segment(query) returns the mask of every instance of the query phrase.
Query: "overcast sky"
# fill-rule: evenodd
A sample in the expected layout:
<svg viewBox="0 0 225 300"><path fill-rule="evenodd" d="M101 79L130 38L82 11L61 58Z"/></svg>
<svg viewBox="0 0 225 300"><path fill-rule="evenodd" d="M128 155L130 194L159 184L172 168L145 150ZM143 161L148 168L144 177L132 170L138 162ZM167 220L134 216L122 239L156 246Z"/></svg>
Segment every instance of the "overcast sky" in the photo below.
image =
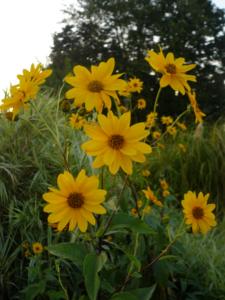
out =
<svg viewBox="0 0 225 300"><path fill-rule="evenodd" d="M53 33L59 31L60 27L60 23L63 18L62 9L68 4L75 2L72 0L0 0L0 37L1 41L0 56L0 100L3 96L3 90L9 87L10 83L14 84L17 82L16 75L22 72L23 68L29 68L31 64L40 62L46 64L48 55L49 55L52 44L52 37ZM218 6L225 9L225 0L214 0L213 2Z"/></svg>

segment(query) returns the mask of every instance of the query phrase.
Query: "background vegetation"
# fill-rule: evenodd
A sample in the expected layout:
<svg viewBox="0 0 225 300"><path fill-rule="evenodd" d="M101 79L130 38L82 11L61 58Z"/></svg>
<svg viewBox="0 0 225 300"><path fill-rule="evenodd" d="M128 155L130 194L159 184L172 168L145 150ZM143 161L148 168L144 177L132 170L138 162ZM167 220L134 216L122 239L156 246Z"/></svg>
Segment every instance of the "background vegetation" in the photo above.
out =
<svg viewBox="0 0 225 300"><path fill-rule="evenodd" d="M225 17L224 10L220 9L213 5L211 0L153 0L116 0L108 1L96 0L92 1L86 0L79 0L79 6L72 5L65 10L64 28L54 35L54 44L50 56L51 62L50 66L53 70L52 86L60 86L63 77L71 71L74 65L80 64L88 67L112 56L116 58L116 64L120 72L126 72L126 77L137 76L152 87L142 95L152 104L158 85L157 78L150 73L148 65L144 60L147 50L152 48L158 50L161 46L166 52L170 51L174 52L176 57L185 57L188 62L197 64L196 74L199 80L195 86L198 90L198 97L201 108L207 115L208 120L216 119L224 114L225 102L225 71ZM181 101L175 101L175 94L167 88L162 94L160 112L164 114L178 114L183 111L186 104L186 98Z"/></svg>

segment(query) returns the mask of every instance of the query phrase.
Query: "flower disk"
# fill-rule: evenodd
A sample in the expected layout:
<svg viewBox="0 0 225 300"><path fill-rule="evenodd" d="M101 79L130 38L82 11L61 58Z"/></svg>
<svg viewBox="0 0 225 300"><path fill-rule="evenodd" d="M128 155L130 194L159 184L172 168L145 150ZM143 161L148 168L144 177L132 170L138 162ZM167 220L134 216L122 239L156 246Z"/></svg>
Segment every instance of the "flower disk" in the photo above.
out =
<svg viewBox="0 0 225 300"><path fill-rule="evenodd" d="M146 60L156 72L162 73L163 75L160 80L160 85L162 88L170 85L172 89L179 92L184 95L186 91L190 91L190 87L187 81L191 81L195 82L197 78L193 75L186 74L186 72L195 68L195 64L191 64L187 65L184 58L180 57L180 58L175 59L173 53L169 52L165 58L161 48L159 53L157 53L152 50L148 51L146 58Z"/></svg>
<svg viewBox="0 0 225 300"><path fill-rule="evenodd" d="M185 218L185 223L188 224L192 225L192 229L193 233L195 233L200 232L204 234L208 232L210 229L210 227L216 226L215 216L212 212L215 208L215 204L207 204L207 201L209 197L209 194L206 194L205 197L201 191L196 197L196 193L191 191L189 191L184 195L184 199L182 202L183 210Z"/></svg>
<svg viewBox="0 0 225 300"><path fill-rule="evenodd" d="M107 62L102 62L97 66L92 66L90 71L84 67L79 65L74 67L73 71L74 71L75 76L68 75L65 79L66 82L73 86L72 90L67 91L66 96L69 99L75 99L75 105L79 106L83 103L85 103L86 110L91 111L95 107L98 112L102 112L104 104L108 109L111 109L111 97L115 99L119 103L119 99L117 95L117 91L123 90L126 85L125 81L118 78L123 74L118 74L112 75L115 66L115 62L114 58L110 58Z"/></svg>
<svg viewBox="0 0 225 300"><path fill-rule="evenodd" d="M43 199L49 203L44 207L44 211L50 214L48 218L48 223L58 223L57 230L61 231L68 225L71 232L78 226L80 231L84 232L87 230L88 222L94 226L96 222L93 213L100 214L107 213L104 207L100 205L105 199L106 191L98 188L99 179L95 176L86 177L85 170L81 170L76 179L67 171L59 175L57 181L59 189L49 188L50 191L43 195Z"/></svg>
<svg viewBox="0 0 225 300"><path fill-rule="evenodd" d="M147 144L140 141L150 133L145 128L145 123L140 123L130 126L130 121L131 117L130 112L124 113L120 118L116 117L110 110L107 117L102 114L98 115L98 119L99 125L94 126L86 125L84 128L88 136L92 138L92 140L85 142L82 146L83 150L88 154L96 157L93 163L93 168L101 168L104 164L108 166L111 173L116 174L121 167L126 174L132 174L132 161L140 162L144 162L145 158L144 154L151 153L151 147Z"/></svg>

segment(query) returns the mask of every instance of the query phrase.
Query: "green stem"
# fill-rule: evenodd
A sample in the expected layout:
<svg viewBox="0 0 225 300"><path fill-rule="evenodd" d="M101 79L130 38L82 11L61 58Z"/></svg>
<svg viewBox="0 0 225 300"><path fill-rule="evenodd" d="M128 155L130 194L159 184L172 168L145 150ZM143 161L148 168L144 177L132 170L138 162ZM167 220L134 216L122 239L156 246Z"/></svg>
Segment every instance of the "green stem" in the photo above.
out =
<svg viewBox="0 0 225 300"><path fill-rule="evenodd" d="M68 300L69 300L69 297L67 291L62 282L60 272L60 266L58 262L55 262L56 270L58 277L58 281L65 295L65 299Z"/></svg>
<svg viewBox="0 0 225 300"><path fill-rule="evenodd" d="M153 109L153 113L156 113L157 108L158 104L159 97L162 89L163 88L159 87L156 97Z"/></svg>

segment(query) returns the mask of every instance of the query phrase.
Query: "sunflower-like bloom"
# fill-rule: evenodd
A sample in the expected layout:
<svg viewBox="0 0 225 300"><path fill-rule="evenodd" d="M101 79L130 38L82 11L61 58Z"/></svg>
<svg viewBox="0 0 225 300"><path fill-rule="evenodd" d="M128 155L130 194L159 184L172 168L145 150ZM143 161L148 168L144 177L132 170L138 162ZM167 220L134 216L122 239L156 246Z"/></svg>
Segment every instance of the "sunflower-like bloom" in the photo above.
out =
<svg viewBox="0 0 225 300"><path fill-rule="evenodd" d="M52 70L50 69L43 70L43 68L41 64L38 64L35 68L35 66L36 65L32 64L29 70L24 69L22 75L17 75L17 77L20 81L23 80L28 81L26 82L31 82L36 85L40 85L44 83L45 83L46 78L50 76L52 74Z"/></svg>
<svg viewBox="0 0 225 300"><path fill-rule="evenodd" d="M137 100L137 107L138 109L142 109L146 108L146 103L145 99L141 98Z"/></svg>
<svg viewBox="0 0 225 300"><path fill-rule="evenodd" d="M105 214L106 212L105 208L101 204L105 199L106 191L102 189L98 189L99 179L95 176L86 177L85 170L81 170L75 179L72 174L67 171L58 175L57 182L59 189L49 188L50 191L43 195L43 199L49 203L44 207L44 211L50 214L48 218L48 223L58 223L57 230L61 231L68 225L69 231L73 231L78 225L80 231L84 232L87 230L88 222L93 225L95 225L96 221L93 214Z"/></svg>
<svg viewBox="0 0 225 300"><path fill-rule="evenodd" d="M142 91L143 87L143 83L140 79L135 77L136 78L130 78L128 83L129 89L129 91L134 93L135 92L140 93Z"/></svg>
<svg viewBox="0 0 225 300"><path fill-rule="evenodd" d="M34 254L41 254L43 252L44 248L42 244L38 242L36 242L32 244L32 249Z"/></svg>
<svg viewBox="0 0 225 300"><path fill-rule="evenodd" d="M189 100L194 112L195 116L195 123L202 123L203 121L203 119L201 119L207 115L201 111L199 107L196 99L196 95L195 92L189 92L188 95Z"/></svg>
<svg viewBox="0 0 225 300"><path fill-rule="evenodd" d="M145 195L145 197L156 205L160 207L164 206L163 205L161 201L157 199L157 198L154 194L150 187L148 186L146 190L142 190Z"/></svg>
<svg viewBox="0 0 225 300"><path fill-rule="evenodd" d="M146 127L150 127L150 128L154 126L157 118L158 114L157 112L151 112L147 115L146 122Z"/></svg>
<svg viewBox="0 0 225 300"><path fill-rule="evenodd" d="M3 104L0 106L0 110L4 111L11 110L13 115L12 119L14 120L16 115L18 114L20 109L25 109L28 105L28 101L35 98L40 88L40 85L44 83L46 78L51 75L51 70L42 71L42 68L40 64L35 67L32 63L30 70L23 70L23 74L17 76L19 83L10 87L10 91L9 96L2 100Z"/></svg>
<svg viewBox="0 0 225 300"><path fill-rule="evenodd" d="M173 123L173 118L170 116L162 116L161 119L162 124L165 125L169 125Z"/></svg>
<svg viewBox="0 0 225 300"><path fill-rule="evenodd" d="M195 233L200 232L204 234L208 232L209 231L211 227L216 226L215 216L212 212L215 208L215 204L207 204L208 199L210 194L206 194L205 197L201 191L196 197L196 193L191 191L188 191L184 196L184 200L181 202L183 207L183 211L185 218L185 223L189 225L192 225L192 229L193 233Z"/></svg>
<svg viewBox="0 0 225 300"><path fill-rule="evenodd" d="M185 73L191 70L197 65L193 64L189 64L189 65L185 63L185 59L181 57L176 59L174 58L174 54L170 52L165 58L161 48L159 53L154 52L153 50L148 51L147 55L145 59L151 66L155 70L163 75L160 80L160 85L162 88L170 85L171 88L179 92L184 95L186 91L190 91L191 89L187 81L191 81L196 82L196 76L187 74Z"/></svg>
<svg viewBox="0 0 225 300"><path fill-rule="evenodd" d="M3 98L2 103L0 106L0 110L5 111L7 111L11 109L12 115L12 120L14 120L16 116L22 108L25 109L28 107L27 103L30 99L34 99L39 90L38 86L33 84L34 83L27 81L29 82L22 80L19 85L15 85L10 87L10 95L4 99Z"/></svg>
<svg viewBox="0 0 225 300"><path fill-rule="evenodd" d="M98 168L107 165L112 174L116 174L120 167L128 174L132 174L132 161L140 162L144 162L145 158L144 154L151 153L152 149L148 144L140 141L150 133L145 128L145 123L140 123L130 126L131 115L130 112L124 113L120 118L116 117L110 110L107 117L101 114L98 115L98 119L99 125L93 126L85 126L84 128L88 136L92 138L92 140L86 142L81 146L88 154L96 157L93 163L93 167Z"/></svg>
<svg viewBox="0 0 225 300"><path fill-rule="evenodd" d="M112 75L115 66L115 62L114 58L110 58L107 62L102 62L97 66L91 66L91 72L86 68L79 65L74 67L73 70L75 76L68 75L64 80L68 83L74 87L66 93L66 98L75 100L75 105L79 106L83 103L85 103L86 110L91 111L95 107L98 112L102 112L104 104L110 111L111 107L111 97L115 99L119 103L120 103L119 99L117 95L117 91L124 89L126 85L125 81L119 78L123 74L118 74Z"/></svg>

